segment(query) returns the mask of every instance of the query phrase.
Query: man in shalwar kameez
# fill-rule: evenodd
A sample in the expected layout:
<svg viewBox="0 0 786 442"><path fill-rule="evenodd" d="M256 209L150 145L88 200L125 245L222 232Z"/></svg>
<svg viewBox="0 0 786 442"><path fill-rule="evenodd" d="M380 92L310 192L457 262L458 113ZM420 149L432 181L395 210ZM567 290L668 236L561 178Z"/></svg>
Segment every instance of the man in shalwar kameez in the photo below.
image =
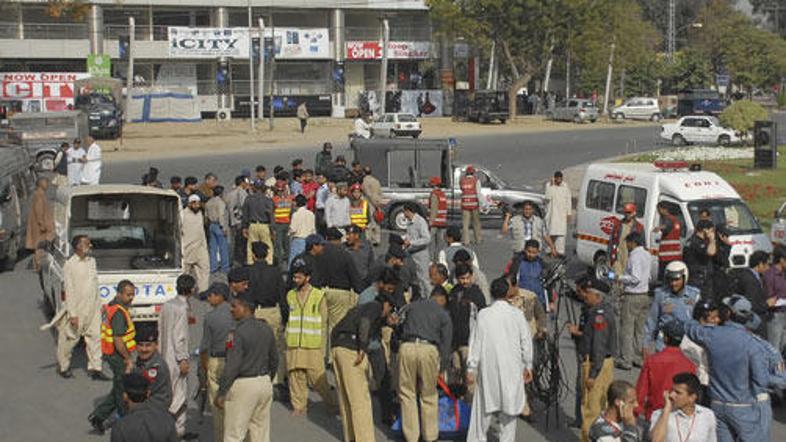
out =
<svg viewBox="0 0 786 442"><path fill-rule="evenodd" d="M498 438L500 442L514 442L517 419L526 401L525 384L532 380L532 339L529 324L521 312L506 300L518 294L518 288L512 285L504 278L499 278L491 284L493 304L479 312L476 326L470 339L469 347L467 380L468 384L476 383L469 429L467 437L467 442L485 442L492 419L498 419L500 432Z"/></svg>
<svg viewBox="0 0 786 442"><path fill-rule="evenodd" d="M207 239L205 234L203 214L201 210L202 204L200 196L196 194L193 194L188 197L188 205L181 212L182 234L181 241L183 268L184 272L192 276L196 279L199 292L207 289L209 284L210 268Z"/></svg>

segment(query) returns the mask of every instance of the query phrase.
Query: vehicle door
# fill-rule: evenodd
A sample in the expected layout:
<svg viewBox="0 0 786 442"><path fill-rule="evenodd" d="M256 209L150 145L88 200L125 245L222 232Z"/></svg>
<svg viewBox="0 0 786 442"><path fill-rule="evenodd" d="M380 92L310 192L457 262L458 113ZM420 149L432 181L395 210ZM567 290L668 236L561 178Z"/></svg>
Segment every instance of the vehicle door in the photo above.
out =
<svg viewBox="0 0 786 442"><path fill-rule="evenodd" d="M641 101L637 99L630 99L625 106L624 114L626 118L633 119L640 117L641 109L640 110L641 105Z"/></svg>
<svg viewBox="0 0 786 442"><path fill-rule="evenodd" d="M489 175L483 170L476 169L475 174L480 184L481 188L479 198L481 202L481 216L485 218L495 216L499 209L496 206L496 201L494 198L494 191L497 190L493 181Z"/></svg>
<svg viewBox="0 0 786 442"><path fill-rule="evenodd" d="M680 240L684 246L686 240L688 228L686 221L689 217L687 210L679 201L671 197L662 194L659 201L665 203L670 213L675 216L680 224ZM656 251L659 247L660 241L662 234L654 234L651 232L645 232L647 235L647 241L649 249ZM653 226L661 226L663 221L660 215L656 210L654 214L654 222ZM657 259L655 259L655 266L654 275L657 275Z"/></svg>
<svg viewBox="0 0 786 442"><path fill-rule="evenodd" d="M771 242L785 246L786 246L786 203L785 201L775 213L773 223L771 229Z"/></svg>
<svg viewBox="0 0 786 442"><path fill-rule="evenodd" d="M708 118L701 118L697 120L697 130L699 142L704 143L714 143L717 139L716 133L717 129Z"/></svg>
<svg viewBox="0 0 786 442"><path fill-rule="evenodd" d="M642 109L642 117L647 119L651 118L654 113L660 113L660 111L656 100L650 99L645 100L645 104Z"/></svg>
<svg viewBox="0 0 786 442"><path fill-rule="evenodd" d="M682 119L682 120L678 127L676 128L675 133L679 133L687 142L695 142L699 140L698 130L697 125L697 120L698 119L694 118L687 117Z"/></svg>
<svg viewBox="0 0 786 442"><path fill-rule="evenodd" d="M578 100L569 100L566 107L563 115L563 119L567 121L572 121L575 116L578 115L579 104L580 104Z"/></svg>
<svg viewBox="0 0 786 442"><path fill-rule="evenodd" d="M577 202L577 210L578 214L576 223L577 247L577 252L581 261L589 265L593 265L593 260L599 251L605 255L610 235L613 231L614 221L614 202L616 187L614 183L597 179L591 178L585 183L586 189L583 195L583 200Z"/></svg>

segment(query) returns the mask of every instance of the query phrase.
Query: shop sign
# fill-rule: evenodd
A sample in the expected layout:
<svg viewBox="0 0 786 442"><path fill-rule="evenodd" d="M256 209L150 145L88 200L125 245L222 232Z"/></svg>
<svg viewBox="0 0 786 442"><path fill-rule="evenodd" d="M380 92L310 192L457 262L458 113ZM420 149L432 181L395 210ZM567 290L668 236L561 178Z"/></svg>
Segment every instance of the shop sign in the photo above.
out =
<svg viewBox="0 0 786 442"><path fill-rule="evenodd" d="M249 58L249 28L206 28L168 27L169 53L169 58L208 58L213 59L218 57Z"/></svg>
<svg viewBox="0 0 786 442"><path fill-rule="evenodd" d="M58 73L36 72L7 72L0 74L0 100L15 101L22 101L23 111L55 111L64 110L74 103L75 90L74 81L91 77L88 73Z"/></svg>
<svg viewBox="0 0 786 442"><path fill-rule="evenodd" d="M387 46L387 55L389 59L425 59L431 57L431 43L426 41L390 41ZM346 58L349 60L373 60L382 58L382 43L378 41L348 41L346 47Z"/></svg>

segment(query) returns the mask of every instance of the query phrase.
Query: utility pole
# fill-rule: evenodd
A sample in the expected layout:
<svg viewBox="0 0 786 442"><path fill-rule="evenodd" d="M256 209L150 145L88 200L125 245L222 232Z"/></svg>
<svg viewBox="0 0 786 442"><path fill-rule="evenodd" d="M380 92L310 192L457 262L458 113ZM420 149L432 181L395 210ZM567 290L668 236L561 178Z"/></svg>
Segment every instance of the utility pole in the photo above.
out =
<svg viewBox="0 0 786 442"><path fill-rule="evenodd" d="M129 32L129 36L127 52L128 63L127 68L126 89L125 116L126 122L130 122L131 118L129 110L130 103L132 99L133 79L134 66L133 49L135 42L135 21L134 17L129 17L129 24L128 28Z"/></svg>
<svg viewBox="0 0 786 442"><path fill-rule="evenodd" d="M676 0L669 0L668 9L667 48L667 60L673 63L676 46Z"/></svg>
<svg viewBox="0 0 786 442"><path fill-rule="evenodd" d="M274 126L274 106L275 80L275 54L276 50L275 43L275 28L273 20L272 11L270 16L271 34L270 63L270 89L269 112L269 130L273 132Z"/></svg>
<svg viewBox="0 0 786 442"><path fill-rule="evenodd" d="M382 21L382 55L380 79L381 83L381 93L378 101L380 104L380 114L384 114L386 106L386 85L387 81L388 59L389 26L388 18L384 18Z"/></svg>
<svg viewBox="0 0 786 442"><path fill-rule="evenodd" d="M493 75L495 63L496 41L493 41L492 44L489 64L489 68L487 82L486 87L487 91L492 89Z"/></svg>
<svg viewBox="0 0 786 442"><path fill-rule="evenodd" d="M250 110L250 124L252 133L256 131L256 123L254 103L255 99L254 84L254 52L252 34L252 24L253 24L251 0L248 0L248 24L247 30L249 42L249 88L250 104L249 102Z"/></svg>
<svg viewBox="0 0 786 442"><path fill-rule="evenodd" d="M611 83L613 70L613 65L615 46L615 39L613 39L610 48L610 54L608 66L607 76L605 86L603 108L603 113L608 115L608 104L610 96Z"/></svg>
<svg viewBox="0 0 786 442"><path fill-rule="evenodd" d="M260 43L259 46L259 64L258 87L259 107L258 117L261 122L264 118L264 82L265 60L265 53L264 20L261 16L258 20L259 34Z"/></svg>

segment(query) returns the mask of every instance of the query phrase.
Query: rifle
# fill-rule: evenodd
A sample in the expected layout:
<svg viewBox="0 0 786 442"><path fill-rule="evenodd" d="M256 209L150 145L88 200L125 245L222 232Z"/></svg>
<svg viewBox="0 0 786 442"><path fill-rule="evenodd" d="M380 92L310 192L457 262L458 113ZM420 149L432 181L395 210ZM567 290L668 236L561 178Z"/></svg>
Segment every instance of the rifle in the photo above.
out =
<svg viewBox="0 0 786 442"><path fill-rule="evenodd" d="M200 386L194 397L194 401L199 405L199 424L203 422L208 400L207 385L207 367L204 367L201 358L198 360L200 361L197 373L199 385Z"/></svg>

